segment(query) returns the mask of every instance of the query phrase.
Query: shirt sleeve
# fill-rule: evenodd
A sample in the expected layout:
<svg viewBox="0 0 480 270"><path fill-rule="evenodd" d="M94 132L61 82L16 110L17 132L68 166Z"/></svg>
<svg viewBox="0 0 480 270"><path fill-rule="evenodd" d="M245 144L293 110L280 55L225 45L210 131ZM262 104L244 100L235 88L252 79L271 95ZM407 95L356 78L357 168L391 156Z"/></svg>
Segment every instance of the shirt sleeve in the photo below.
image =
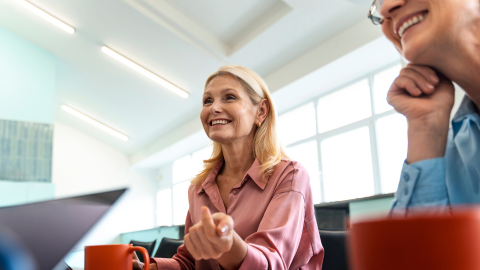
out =
<svg viewBox="0 0 480 270"><path fill-rule="evenodd" d="M399 184L392 206L392 214L406 215L414 209L420 209L420 207L427 207L436 206L438 210L444 210L448 208L449 202L445 177L446 173L445 158L437 158L425 160L410 164L404 163L401 174L401 178Z"/></svg>
<svg viewBox="0 0 480 270"><path fill-rule="evenodd" d="M172 259L166 258L150 258L151 261L156 263L158 270L195 270L195 260L188 251L183 244L177 249L177 254L174 255ZM188 211L185 223L185 233L187 233L192 224L190 215L190 211Z"/></svg>
<svg viewBox="0 0 480 270"><path fill-rule="evenodd" d="M305 201L302 193L292 189L292 180L297 173L293 172L288 176L292 179L285 180L281 183L268 206L257 232L244 239L247 244L247 254L239 270L256 269L269 269L273 270L280 269L289 269L289 268L296 253L301 239L305 220Z"/></svg>

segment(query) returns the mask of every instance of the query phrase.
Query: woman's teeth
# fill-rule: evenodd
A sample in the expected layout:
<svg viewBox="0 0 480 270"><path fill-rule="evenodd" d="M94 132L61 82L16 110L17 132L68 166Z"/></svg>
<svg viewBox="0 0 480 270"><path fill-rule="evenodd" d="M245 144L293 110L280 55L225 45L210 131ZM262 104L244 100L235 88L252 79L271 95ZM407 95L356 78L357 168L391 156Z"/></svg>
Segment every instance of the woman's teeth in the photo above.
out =
<svg viewBox="0 0 480 270"><path fill-rule="evenodd" d="M405 22L404 23L400 28L398 32L399 37L401 38L406 30L415 25L419 23L424 20L425 16L423 15L418 15Z"/></svg>
<svg viewBox="0 0 480 270"><path fill-rule="evenodd" d="M213 121L212 122L212 126L217 125L222 125L230 123L226 120L215 120Z"/></svg>

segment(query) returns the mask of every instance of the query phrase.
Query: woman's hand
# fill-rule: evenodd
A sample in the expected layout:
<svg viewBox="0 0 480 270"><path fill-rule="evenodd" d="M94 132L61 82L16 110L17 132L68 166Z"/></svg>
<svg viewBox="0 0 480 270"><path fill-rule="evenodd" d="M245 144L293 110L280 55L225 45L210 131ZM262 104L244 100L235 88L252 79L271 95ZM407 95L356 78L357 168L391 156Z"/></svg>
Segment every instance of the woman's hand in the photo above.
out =
<svg viewBox="0 0 480 270"><path fill-rule="evenodd" d="M202 207L202 220L190 228L188 233L184 238L184 242L187 249L196 260L218 259L225 253L231 250L234 239L234 234L233 227L234 223L231 217L222 213L215 213L212 215L207 207Z"/></svg>
<svg viewBox="0 0 480 270"><path fill-rule="evenodd" d="M136 252L133 252L133 270L143 270L144 268L144 263L141 262L136 254ZM151 270L158 270L156 263L151 263L148 269Z"/></svg>
<svg viewBox="0 0 480 270"><path fill-rule="evenodd" d="M407 163L411 163L426 159L444 156L448 132L450 115L454 102L454 87L451 81L436 72L427 66L408 64L401 72L392 85L389 91L387 99L388 103L394 107L398 112L406 116L408 123L408 137L409 143L408 150Z"/></svg>

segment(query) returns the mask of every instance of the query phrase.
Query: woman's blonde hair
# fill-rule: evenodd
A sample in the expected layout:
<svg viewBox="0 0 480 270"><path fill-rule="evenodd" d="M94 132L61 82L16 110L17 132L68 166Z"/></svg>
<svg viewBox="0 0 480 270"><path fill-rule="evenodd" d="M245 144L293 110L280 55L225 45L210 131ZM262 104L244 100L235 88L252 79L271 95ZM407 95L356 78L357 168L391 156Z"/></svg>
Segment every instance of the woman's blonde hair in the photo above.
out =
<svg viewBox="0 0 480 270"><path fill-rule="evenodd" d="M256 129L254 138L253 151L254 158L258 158L261 165L260 173L263 175L263 180L266 182L274 170L276 165L281 162L281 158L288 158L277 137L276 128L276 112L274 104L267 86L261 77L251 70L241 66L223 66L206 80L205 89L214 78L221 76L232 76L241 83L254 105L259 104L262 99L267 99L269 106L269 111L267 116L261 126ZM192 181L192 185L200 185L204 182L214 166L224 157L220 143L213 142L213 151L210 159L204 161L204 168Z"/></svg>

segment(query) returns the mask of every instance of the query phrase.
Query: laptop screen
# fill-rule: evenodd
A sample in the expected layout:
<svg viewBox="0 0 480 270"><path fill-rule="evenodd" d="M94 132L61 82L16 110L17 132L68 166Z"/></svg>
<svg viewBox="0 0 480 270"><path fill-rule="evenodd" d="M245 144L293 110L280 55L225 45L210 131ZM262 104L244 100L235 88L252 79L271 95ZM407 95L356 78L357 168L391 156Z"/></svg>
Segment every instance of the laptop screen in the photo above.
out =
<svg viewBox="0 0 480 270"><path fill-rule="evenodd" d="M21 241L24 247L28 249L35 260L40 270L50 270L56 266L60 261L89 230L107 211L114 203L127 189L122 189L113 191L76 197L55 200L10 207L0 208L0 224L8 228L15 233L16 238Z"/></svg>

